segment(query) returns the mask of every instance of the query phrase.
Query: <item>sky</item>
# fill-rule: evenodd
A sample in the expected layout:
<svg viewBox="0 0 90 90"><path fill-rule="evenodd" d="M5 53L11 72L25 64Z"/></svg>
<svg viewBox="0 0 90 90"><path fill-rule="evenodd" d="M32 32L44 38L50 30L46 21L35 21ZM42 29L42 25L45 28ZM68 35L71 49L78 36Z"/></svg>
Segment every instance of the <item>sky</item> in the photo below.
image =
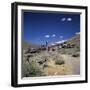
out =
<svg viewBox="0 0 90 90"><path fill-rule="evenodd" d="M50 12L52 13L42 12L27 12L29 11L25 12L24 10L23 15L23 40L29 42L31 42L35 44L41 44L39 45L43 44L41 45L45 44L46 40L49 43L55 43L53 42L63 41L69 39L77 34L80 34L80 14L63 13L57 12L59 13L54 13Z"/></svg>

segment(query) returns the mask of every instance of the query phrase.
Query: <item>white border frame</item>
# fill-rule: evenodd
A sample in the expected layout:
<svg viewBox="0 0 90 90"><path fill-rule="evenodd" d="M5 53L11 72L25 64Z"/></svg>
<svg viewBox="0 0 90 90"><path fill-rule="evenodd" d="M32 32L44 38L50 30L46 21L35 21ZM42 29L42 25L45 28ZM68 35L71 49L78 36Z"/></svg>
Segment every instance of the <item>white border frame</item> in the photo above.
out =
<svg viewBox="0 0 90 90"><path fill-rule="evenodd" d="M81 81L85 80L85 46L86 48L85 43L85 9L78 9L66 8L62 8L58 7L60 8L47 7L41 6L43 7L39 6L41 7L37 6L39 7L35 6L25 6L22 5L18 6L18 61L17 59L18 63L18 82L16 83L21 84L25 84L40 83L44 83L53 82L57 82L72 81L76 81L83 80ZM63 76L58 76L60 77L55 76L41 77L40 78L36 77L32 78L32 77L25 79L27 78L21 79L21 20L22 22L21 17L21 12L22 8L24 10L35 10L50 11L69 12L81 13L81 17L80 21L81 19L80 23L81 21L80 26L80 41L81 49L80 47L81 53L79 54L83 57L80 57L80 66L81 70L80 75L71 75L67 76L69 75Z"/></svg>

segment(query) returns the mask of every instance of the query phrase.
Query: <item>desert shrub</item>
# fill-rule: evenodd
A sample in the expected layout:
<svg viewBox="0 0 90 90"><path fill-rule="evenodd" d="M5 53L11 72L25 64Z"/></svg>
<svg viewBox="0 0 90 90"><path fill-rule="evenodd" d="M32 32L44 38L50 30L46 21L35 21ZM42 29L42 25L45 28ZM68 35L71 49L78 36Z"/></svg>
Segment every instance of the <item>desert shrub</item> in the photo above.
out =
<svg viewBox="0 0 90 90"><path fill-rule="evenodd" d="M63 60L57 60L56 59L55 64L61 65L65 63L65 61Z"/></svg>
<svg viewBox="0 0 90 90"><path fill-rule="evenodd" d="M73 57L79 57L80 55L80 53L76 53L71 56Z"/></svg>
<svg viewBox="0 0 90 90"><path fill-rule="evenodd" d="M74 47L76 48L62 48L61 50L57 51L62 54L73 55L75 53L79 52L79 46L78 48Z"/></svg>
<svg viewBox="0 0 90 90"><path fill-rule="evenodd" d="M60 65L65 64L65 62L63 58L62 57L58 57L55 61L55 64Z"/></svg>
<svg viewBox="0 0 90 90"><path fill-rule="evenodd" d="M49 67L48 63L46 61L43 66L43 68Z"/></svg>
<svg viewBox="0 0 90 90"><path fill-rule="evenodd" d="M68 48L63 48L58 51L58 52L62 54L72 54L72 49L70 48L66 49Z"/></svg>
<svg viewBox="0 0 90 90"><path fill-rule="evenodd" d="M77 46L76 49L77 52L80 51L80 46Z"/></svg>
<svg viewBox="0 0 90 90"><path fill-rule="evenodd" d="M23 76L24 77L28 77L41 76L43 72L42 73L42 68L38 65L39 64L34 61L33 61L29 63L28 62L24 62L23 65L23 70L22 68Z"/></svg>
<svg viewBox="0 0 90 90"><path fill-rule="evenodd" d="M66 54L66 49L64 47L62 50L62 54Z"/></svg>

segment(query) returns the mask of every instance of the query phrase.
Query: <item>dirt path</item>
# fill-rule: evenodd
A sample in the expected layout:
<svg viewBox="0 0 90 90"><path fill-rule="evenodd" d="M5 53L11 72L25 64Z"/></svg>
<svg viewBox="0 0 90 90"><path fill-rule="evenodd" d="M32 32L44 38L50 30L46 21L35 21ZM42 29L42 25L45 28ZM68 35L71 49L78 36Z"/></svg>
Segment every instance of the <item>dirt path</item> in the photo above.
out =
<svg viewBox="0 0 90 90"><path fill-rule="evenodd" d="M48 73L48 75L71 75L80 74L80 62L79 57L75 57L75 58L69 55L65 55L65 54L62 55L60 54L63 58L65 60L65 64L60 65L56 65L54 59L53 61L51 57L49 60L48 65L49 67L45 69Z"/></svg>
<svg viewBox="0 0 90 90"><path fill-rule="evenodd" d="M69 55L62 55L64 59L66 62L67 63L71 64L72 66L73 74L80 74L80 57L73 57Z"/></svg>

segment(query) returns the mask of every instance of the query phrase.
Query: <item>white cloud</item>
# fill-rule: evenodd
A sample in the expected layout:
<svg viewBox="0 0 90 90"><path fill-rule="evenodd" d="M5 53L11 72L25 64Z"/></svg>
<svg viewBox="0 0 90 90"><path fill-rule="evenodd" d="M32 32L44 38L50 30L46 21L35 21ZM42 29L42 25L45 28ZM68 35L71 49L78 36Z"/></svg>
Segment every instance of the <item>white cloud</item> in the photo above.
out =
<svg viewBox="0 0 90 90"><path fill-rule="evenodd" d="M62 40L52 43L48 44L50 45L55 45L63 43L67 41L68 40Z"/></svg>
<svg viewBox="0 0 90 90"><path fill-rule="evenodd" d="M63 43L68 40L62 40L54 43L58 44Z"/></svg>
<svg viewBox="0 0 90 90"><path fill-rule="evenodd" d="M65 18L61 18L61 21L65 21L67 19Z"/></svg>
<svg viewBox="0 0 90 90"><path fill-rule="evenodd" d="M63 37L64 36L60 36L61 40Z"/></svg>
<svg viewBox="0 0 90 90"><path fill-rule="evenodd" d="M80 35L80 32L77 32L74 34L79 35Z"/></svg>
<svg viewBox="0 0 90 90"><path fill-rule="evenodd" d="M61 21L64 21L62 22L67 21L72 21L72 18L68 17L70 18L64 18L66 17L62 18L61 17Z"/></svg>
<svg viewBox="0 0 90 90"><path fill-rule="evenodd" d="M53 43L50 43L49 45L51 46L52 44L52 46L57 44Z"/></svg>
<svg viewBox="0 0 90 90"><path fill-rule="evenodd" d="M45 38L49 38L51 36L49 35L45 35Z"/></svg>
<svg viewBox="0 0 90 90"><path fill-rule="evenodd" d="M54 35L53 33L51 37L56 37L55 33Z"/></svg>
<svg viewBox="0 0 90 90"><path fill-rule="evenodd" d="M72 21L72 18L67 18L67 21Z"/></svg>

